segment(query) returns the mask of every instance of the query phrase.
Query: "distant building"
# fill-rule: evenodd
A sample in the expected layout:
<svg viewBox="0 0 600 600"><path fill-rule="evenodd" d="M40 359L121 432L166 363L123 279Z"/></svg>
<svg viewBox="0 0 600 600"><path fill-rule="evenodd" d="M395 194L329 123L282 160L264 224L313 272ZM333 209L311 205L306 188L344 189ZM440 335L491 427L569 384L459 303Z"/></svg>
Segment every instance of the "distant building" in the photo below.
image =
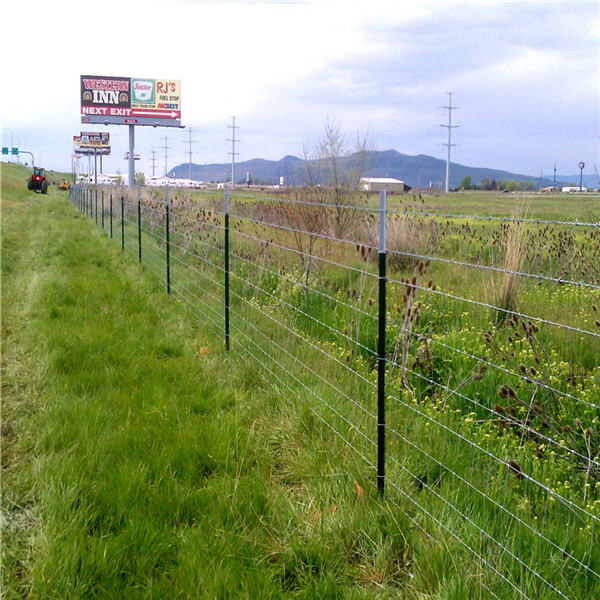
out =
<svg viewBox="0 0 600 600"><path fill-rule="evenodd" d="M175 180L167 176L161 175L162 176L146 177L146 185L157 187L161 187L169 185L170 186L175 186Z"/></svg>
<svg viewBox="0 0 600 600"><path fill-rule="evenodd" d="M117 183L122 176L117 174L107 174L99 173L96 175L92 174L86 175L78 175L78 183L85 183L92 184L96 183L100 185L112 185Z"/></svg>
<svg viewBox="0 0 600 600"><path fill-rule="evenodd" d="M412 189L402 181L394 178L376 178L364 177L360 181L363 191L368 192L378 192L384 190L390 192L403 192Z"/></svg>
<svg viewBox="0 0 600 600"><path fill-rule="evenodd" d="M564 186L566 187L562 187L561 191L564 193L571 193L586 192L588 191L586 187L572 186Z"/></svg>

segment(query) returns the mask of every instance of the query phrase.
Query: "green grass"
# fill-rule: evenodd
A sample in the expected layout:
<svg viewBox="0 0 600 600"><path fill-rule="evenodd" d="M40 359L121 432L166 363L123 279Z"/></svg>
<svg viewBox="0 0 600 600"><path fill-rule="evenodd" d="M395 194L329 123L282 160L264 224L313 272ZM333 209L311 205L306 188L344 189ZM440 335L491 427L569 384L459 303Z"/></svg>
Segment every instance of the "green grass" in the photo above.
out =
<svg viewBox="0 0 600 600"><path fill-rule="evenodd" d="M232 286L233 353L225 353L221 333L187 309L180 295L166 296L162 278L137 263L136 239L128 233L127 251L68 203L65 193L52 188L48 197L26 192L25 170L12 166L2 170L2 469L2 589L5 598L371 598L442 599L487 598L491 589L502 600L522 597L466 548L467 544L531 598L553 598L549 589L508 555L522 556L540 575L569 588L572 598L593 598L599 584L563 559L561 547L598 571L599 557L589 535L568 513L549 503L547 494L512 477L479 449L529 460L524 466L537 481L575 482L559 458L536 462L516 438L495 433L493 422L477 425L456 396L443 408L426 385L415 398L390 376L389 391L403 402L390 403L389 422L397 433L389 435L391 485L383 503L373 490L374 473L329 427L336 428L372 459L373 448L360 444L359 428L373 439L376 426L309 371L297 369L300 362L372 407L372 364L355 356L350 362L363 382L274 323L279 299L306 313L289 323L334 359L351 360L331 330L315 324L315 317L338 332L353 314L352 301L372 313L370 285L322 269L312 282L329 296L349 303L343 308L282 278L267 249L261 247L259 257L274 273L253 274L243 259L252 258L253 245L238 242ZM476 354L505 352L502 336L493 337L491 349L469 331L469 317L426 300L422 329ZM211 258L219 243L209 226L194 238L209 244L195 246L173 267L174 289L180 293L186 286L199 296L210 287L188 267L201 267L192 250ZM445 369L460 381L472 368L471 361L436 349L429 375L447 385ZM481 384L469 380L468 395L493 404L499 383L488 371ZM348 333L370 348L375 346L373 326L351 322ZM242 334L257 359L275 354L276 361L263 361L278 379L254 361L242 362ZM144 234L144 259L161 263L165 254ZM537 515L545 517L540 529L557 547L544 545L524 524L538 530ZM514 361L522 360L522 341L513 343ZM185 213L174 239L183 241ZM351 427L325 407L334 409L354 423ZM500 541L500 547L488 540L474 524ZM457 440L443 426L464 437ZM290 354L273 350L278 343Z"/></svg>
<svg viewBox="0 0 600 600"><path fill-rule="evenodd" d="M26 192L20 168L2 168L2 384L3 398L2 585L4 598L355 598L390 597L407 582L410 562L409 528L399 509L377 502L364 479L364 471L342 447L331 458L322 450L330 446L323 428L306 426L306 415L282 392L264 387L258 371L225 357L221 342L160 289L159 283L65 200L66 195L52 189L47 197ZM355 478L365 487L364 495L357 495Z"/></svg>
<svg viewBox="0 0 600 600"><path fill-rule="evenodd" d="M446 195L440 192L428 193L425 189L421 194L409 192L405 194L388 194L387 203L389 210L412 211L472 215L483 217L492 216L503 218L527 208L529 218L568 221L597 222L600 216L600 193L574 194L541 194L534 192L505 193L493 191L462 191ZM231 197L242 204L252 205L257 200L272 200L275 195L254 190L247 191L237 186L231 193ZM378 207L378 194L360 194L356 204ZM215 192L190 192L189 197L201 199L208 195L215 196Z"/></svg>

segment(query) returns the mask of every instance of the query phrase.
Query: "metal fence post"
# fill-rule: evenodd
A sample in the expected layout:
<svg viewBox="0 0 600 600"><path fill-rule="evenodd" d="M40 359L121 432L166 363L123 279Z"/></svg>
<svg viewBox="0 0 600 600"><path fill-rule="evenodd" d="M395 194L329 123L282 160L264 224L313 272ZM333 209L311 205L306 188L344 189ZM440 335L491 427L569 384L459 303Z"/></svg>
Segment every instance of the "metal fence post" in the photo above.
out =
<svg viewBox="0 0 600 600"><path fill-rule="evenodd" d="M104 206L104 184L102 184L101 191L101 211L102 209L101 216L101 220L102 227L103 231L105 227Z"/></svg>
<svg viewBox="0 0 600 600"><path fill-rule="evenodd" d="M141 184L138 184L138 202L137 206L138 210L138 239L139 261L141 264L142 260L142 249L141 226Z"/></svg>
<svg viewBox="0 0 600 600"><path fill-rule="evenodd" d="M171 294L170 262L170 219L169 188L167 184L166 189L166 203L165 207L166 213L165 212L166 220L166 261L167 273L166 271L167 290L168 294Z"/></svg>
<svg viewBox="0 0 600 600"><path fill-rule="evenodd" d="M112 183L110 187L109 205L109 209L110 229L110 234L111 240L113 237L113 192Z"/></svg>
<svg viewBox="0 0 600 600"><path fill-rule="evenodd" d="M225 185L225 194L224 237L224 252L225 292L225 336L226 350L229 351L230 347L230 328L229 285L229 232L229 216L230 208L229 187Z"/></svg>
<svg viewBox="0 0 600 600"><path fill-rule="evenodd" d="M121 192L121 242L122 250L126 249L125 248L125 242L124 221L124 194L122 189Z"/></svg>
<svg viewBox="0 0 600 600"><path fill-rule="evenodd" d="M386 322L386 197L386 190L380 191L379 204L379 311L378 323L379 327L378 340L378 382L377 386L378 400L377 433L377 447L378 451L377 470L377 487L379 495L383 498L385 485L385 432L386 428L385 413L385 384L386 362L386 342L385 338Z"/></svg>
<svg viewBox="0 0 600 600"><path fill-rule="evenodd" d="M97 186L94 187L95 209L95 221L97 225L98 223L98 191Z"/></svg>

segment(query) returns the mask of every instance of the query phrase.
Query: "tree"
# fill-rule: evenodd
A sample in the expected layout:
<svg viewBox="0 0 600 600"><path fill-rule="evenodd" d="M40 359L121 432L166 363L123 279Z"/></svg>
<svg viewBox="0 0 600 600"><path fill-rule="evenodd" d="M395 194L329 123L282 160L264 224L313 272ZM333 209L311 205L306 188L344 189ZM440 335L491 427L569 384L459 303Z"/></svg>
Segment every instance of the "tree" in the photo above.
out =
<svg viewBox="0 0 600 600"><path fill-rule="evenodd" d="M145 174L141 172L137 172L134 177L136 186L137 185L145 185Z"/></svg>
<svg viewBox="0 0 600 600"><path fill-rule="evenodd" d="M461 188L465 190L470 190L471 188L471 183L472 179L470 175L466 175L462 180L459 186Z"/></svg>
<svg viewBox="0 0 600 600"><path fill-rule="evenodd" d="M337 238L341 238L357 213L356 209L348 209L347 207L354 205L360 190L360 181L369 168L374 146L368 135L361 137L357 134L354 146L349 145L339 123L334 123L327 118L322 136L311 150L304 147L303 183L315 201L334 206L332 219L333 235Z"/></svg>
<svg viewBox="0 0 600 600"><path fill-rule="evenodd" d="M342 239L358 213L356 201L360 191L360 180L369 168L373 149L369 136L361 137L357 135L355 146L350 148L339 124L331 122L328 118L321 138L312 146L305 144L303 151L303 160L296 174L298 185L284 192L288 198L292 195L293 203L281 197L278 210L293 233L293 237L304 273L304 284L307 289L316 251L328 237Z"/></svg>
<svg viewBox="0 0 600 600"><path fill-rule="evenodd" d="M495 182L493 182L487 177L483 177L478 187L478 188L484 190L493 190L495 186Z"/></svg>

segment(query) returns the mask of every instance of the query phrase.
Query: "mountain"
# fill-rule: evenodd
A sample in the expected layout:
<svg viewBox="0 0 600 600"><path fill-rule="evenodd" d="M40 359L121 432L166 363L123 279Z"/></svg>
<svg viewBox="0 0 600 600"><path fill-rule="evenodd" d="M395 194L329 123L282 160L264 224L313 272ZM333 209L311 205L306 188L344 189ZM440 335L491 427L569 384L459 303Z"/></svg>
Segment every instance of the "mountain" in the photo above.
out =
<svg viewBox="0 0 600 600"><path fill-rule="evenodd" d="M446 168L446 161L425 155L414 156L402 154L393 149L382 152L373 152L371 166L367 175L374 177L393 177L404 181L412 187L428 187L432 185L436 187L444 187ZM478 184L485 178L497 180L532 181L539 184L539 177L488 168L471 167L452 162L450 170L450 187L457 187L465 176L471 176L471 184ZM547 178L543 185L549 185Z"/></svg>
<svg viewBox="0 0 600 600"><path fill-rule="evenodd" d="M425 155L406 155L392 149L385 151L369 152L368 163L370 167L364 176L377 177L391 177L399 179L412 187L444 187L446 164L444 160ZM246 183L248 173L253 183L266 184L277 184L282 176L286 182L292 184L297 181L297 174L304 161L300 158L289 155L278 161L272 161L264 159L257 159L236 163L235 168L235 183L241 184ZM480 183L483 179L496 180L532 181L537 188L540 182L539 176L520 174L489 168L471 167L451 162L450 177L450 187L457 187L465 176L471 176L471 184ZM200 165L192 163L191 175L192 179L213 182L231 180L231 164L212 164ZM187 178L189 174L189 162L175 167L168 172L171 177ZM552 181L547 177L542 180L542 186L552 185Z"/></svg>
<svg viewBox="0 0 600 600"><path fill-rule="evenodd" d="M582 185L588 187L594 188L598 188L600 184L599 185L598 179L595 173L591 174L585 174L584 172L582 179ZM578 172L577 174L565 175L557 175L557 181L569 183L574 183L577 187L580 182L580 175Z"/></svg>
<svg viewBox="0 0 600 600"><path fill-rule="evenodd" d="M297 157L289 155L278 161L272 161L264 159L256 159L235 163L235 182L240 184L246 183L248 173L254 183L263 184L274 184L279 183L280 177L284 177L286 182L292 182L301 162L303 162ZM209 182L222 182L231 180L232 164L210 164L200 165L192 163L191 179ZM169 177L185 178L189 177L189 163L184 163L173 168L168 172Z"/></svg>

